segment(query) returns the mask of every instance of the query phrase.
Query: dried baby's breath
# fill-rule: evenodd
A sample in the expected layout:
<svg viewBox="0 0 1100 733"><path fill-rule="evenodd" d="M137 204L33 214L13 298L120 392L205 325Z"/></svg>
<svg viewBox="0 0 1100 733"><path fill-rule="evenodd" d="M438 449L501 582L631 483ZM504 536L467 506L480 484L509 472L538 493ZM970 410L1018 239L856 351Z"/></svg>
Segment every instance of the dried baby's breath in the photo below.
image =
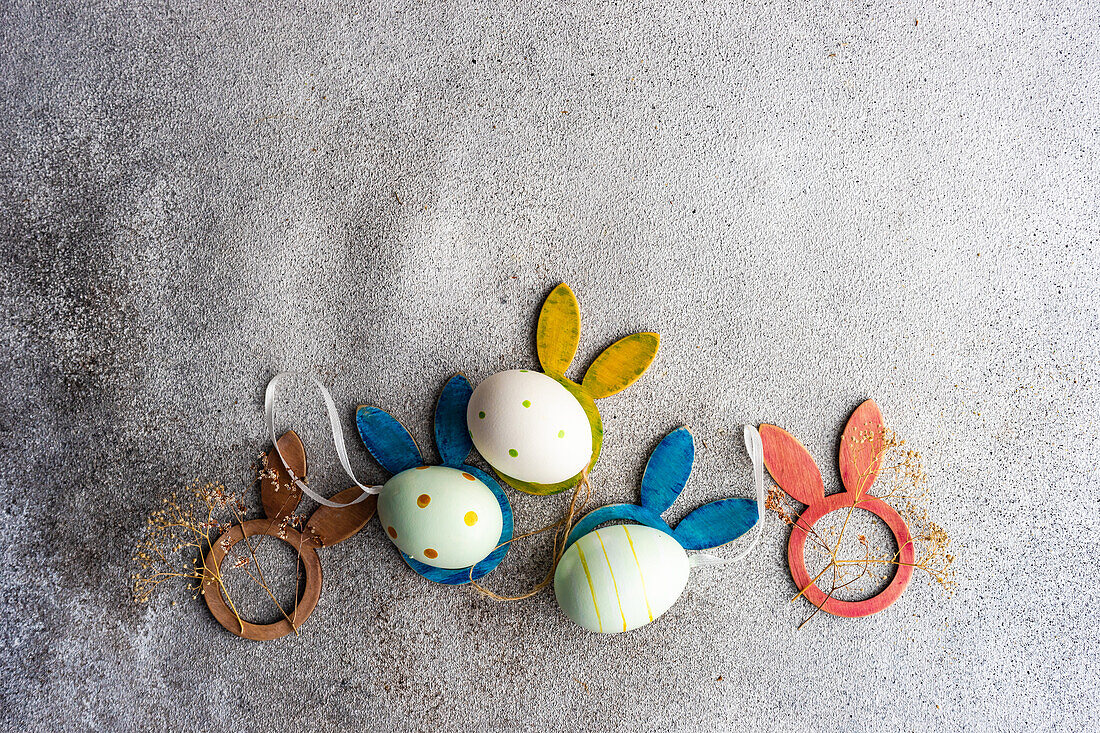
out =
<svg viewBox="0 0 1100 733"><path fill-rule="evenodd" d="M838 515L839 524L820 521L809 527L801 522L792 500L777 485L770 488L764 507L774 512L787 524L805 530L810 546L826 556L828 562L812 581L827 593L825 598L799 627L809 622L836 593L858 582L883 582L888 580L900 564L901 547L895 551L878 546L862 534L857 535L858 554L851 557L839 555L845 532L853 531L848 524L854 510L873 498L888 502L905 503L901 514L909 527L915 560L910 567L922 571L950 595L956 587L955 572L952 565L956 557L948 551L951 540L943 528L929 520L926 508L928 499L927 478L920 453L906 448L906 442L887 427L863 432L850 439L854 445L870 445L875 452L858 478L854 493L856 498L849 509L830 513L827 517ZM875 480L875 497L864 496L872 480ZM807 588L796 594L795 599L804 594ZM879 466L876 480L874 466Z"/></svg>
<svg viewBox="0 0 1100 733"><path fill-rule="evenodd" d="M242 571L272 599L285 619L291 620L277 600L267 582L255 551L266 535L246 536L232 548L225 533L235 524L242 524L246 518L246 506L240 494L230 490L221 482L196 482L162 500L162 505L149 514L143 534L136 547L134 558L137 567L132 576L134 601L147 604L165 581L183 580L195 599L207 592L221 592L243 632L243 622L225 581L222 567L212 561L212 551L217 542L224 557L225 569ZM287 528L300 529L305 520L302 516L290 512L275 521L279 538L286 539ZM262 456L255 472L257 478L276 477L274 469L268 467L266 456Z"/></svg>

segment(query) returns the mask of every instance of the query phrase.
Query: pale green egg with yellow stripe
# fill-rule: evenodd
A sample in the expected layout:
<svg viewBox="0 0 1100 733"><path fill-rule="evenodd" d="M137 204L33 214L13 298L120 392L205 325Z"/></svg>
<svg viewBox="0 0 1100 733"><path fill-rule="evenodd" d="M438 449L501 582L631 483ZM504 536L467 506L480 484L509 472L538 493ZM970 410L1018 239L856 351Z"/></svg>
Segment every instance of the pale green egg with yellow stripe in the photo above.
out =
<svg viewBox="0 0 1100 733"><path fill-rule="evenodd" d="M554 581L555 595L563 611L575 622L586 629L601 633L623 632L646 625L662 615L676 602L686 585L690 568L687 554L678 541L665 532L637 524L622 524L594 530L570 545L557 566Z"/></svg>

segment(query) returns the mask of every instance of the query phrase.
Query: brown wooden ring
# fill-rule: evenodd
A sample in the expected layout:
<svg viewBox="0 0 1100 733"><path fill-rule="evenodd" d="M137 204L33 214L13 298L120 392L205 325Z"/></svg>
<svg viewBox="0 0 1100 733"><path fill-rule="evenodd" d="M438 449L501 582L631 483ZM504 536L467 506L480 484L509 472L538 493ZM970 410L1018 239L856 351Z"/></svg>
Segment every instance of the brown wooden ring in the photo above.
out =
<svg viewBox="0 0 1100 733"><path fill-rule="evenodd" d="M286 542L296 549L305 568L305 587L298 603L288 614L295 623L285 618L270 624L255 624L238 619L225 600L220 583L211 571L207 570L203 583L203 596L210 611L217 621L227 630L241 637L258 641L266 641L281 638L293 632L307 620L319 601L322 583L322 570L316 548L297 531L289 528L281 529L279 523L269 519L254 519L232 527L213 544L205 560L207 568L220 568L227 551L247 536L271 536Z"/></svg>

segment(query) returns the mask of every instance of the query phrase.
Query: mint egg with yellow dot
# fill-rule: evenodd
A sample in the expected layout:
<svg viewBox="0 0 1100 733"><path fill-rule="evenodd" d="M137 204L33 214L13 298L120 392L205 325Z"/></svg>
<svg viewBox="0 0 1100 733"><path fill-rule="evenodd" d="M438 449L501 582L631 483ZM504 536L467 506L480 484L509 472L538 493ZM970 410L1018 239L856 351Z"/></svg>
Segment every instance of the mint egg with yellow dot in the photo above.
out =
<svg viewBox="0 0 1100 733"><path fill-rule="evenodd" d="M657 333L635 333L614 343L596 357L578 384L565 376L579 347L580 307L572 290L563 282L547 296L539 316L536 343L542 372L524 369L499 372L482 381L472 393L465 417L473 444L500 479L518 490L534 494L552 494L573 487L598 458L604 438L602 421L594 400L618 393L635 382L651 364L660 343Z"/></svg>
<svg viewBox="0 0 1100 733"><path fill-rule="evenodd" d="M392 475L378 494L378 516L384 532L412 568L428 579L445 584L460 584L481 578L501 563L514 530L510 503L496 480L478 468L464 463L473 447L464 421L472 389L466 378L458 374L447 382L437 404L435 419L435 438L443 465L427 465L412 436L393 416L377 407L361 406L356 411L356 425L365 446L375 460Z"/></svg>
<svg viewBox="0 0 1100 733"><path fill-rule="evenodd" d="M502 513L495 497L485 484L468 472L444 466L423 466L403 471L387 481L378 501L378 517L388 536L401 552L429 566L452 569L472 566L484 559L498 543L503 523Z"/></svg>

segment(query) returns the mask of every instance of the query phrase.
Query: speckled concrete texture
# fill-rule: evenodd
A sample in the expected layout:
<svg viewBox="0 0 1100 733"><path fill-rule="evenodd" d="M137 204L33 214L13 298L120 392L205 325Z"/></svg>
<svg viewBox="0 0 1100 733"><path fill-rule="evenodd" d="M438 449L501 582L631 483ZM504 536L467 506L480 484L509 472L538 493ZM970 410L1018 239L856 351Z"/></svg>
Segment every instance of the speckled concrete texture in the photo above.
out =
<svg viewBox="0 0 1100 733"><path fill-rule="evenodd" d="M0 728L13 731L674 730L1076 730L1093 724L1100 692L1094 661L1100 653L1098 355L1100 203L1100 33L1096 3L379 3L375 5L150 2L7 2L0 10L0 248L0 415L2 546ZM898 604L870 619L805 618L785 566L786 529L771 516L761 549L747 565L694 571L681 601L653 626L607 638L572 627L549 595L505 606L425 581L402 565L376 524L324 555L324 595L300 637L259 645L229 635L180 587L139 608L129 598L130 557L146 515L167 493L197 479L240 484L265 440L260 397L267 378L282 368L319 373L344 410L355 469L372 482L384 478L349 429L353 407L367 401L393 411L429 446L430 410L444 379L460 370L475 382L502 368L536 366L532 333L540 300L561 280L577 291L585 319L575 375L611 340L641 329L664 335L655 367L633 388L601 403L608 439L594 478L598 502L633 501L646 454L669 428L688 423L700 442L696 470L671 519L712 497L751 494L750 464L738 441L741 423L776 422L798 435L823 465L828 491L839 486L834 449L848 412L868 395L927 461L934 515L954 539L960 586L949 598L919 574ZM286 396L285 423L300 428L312 452L314 485L331 494L343 487L317 398L302 385ZM515 548L492 582L515 591L545 569L547 545L540 539ZM511 495L521 531L558 517L566 500Z"/></svg>

